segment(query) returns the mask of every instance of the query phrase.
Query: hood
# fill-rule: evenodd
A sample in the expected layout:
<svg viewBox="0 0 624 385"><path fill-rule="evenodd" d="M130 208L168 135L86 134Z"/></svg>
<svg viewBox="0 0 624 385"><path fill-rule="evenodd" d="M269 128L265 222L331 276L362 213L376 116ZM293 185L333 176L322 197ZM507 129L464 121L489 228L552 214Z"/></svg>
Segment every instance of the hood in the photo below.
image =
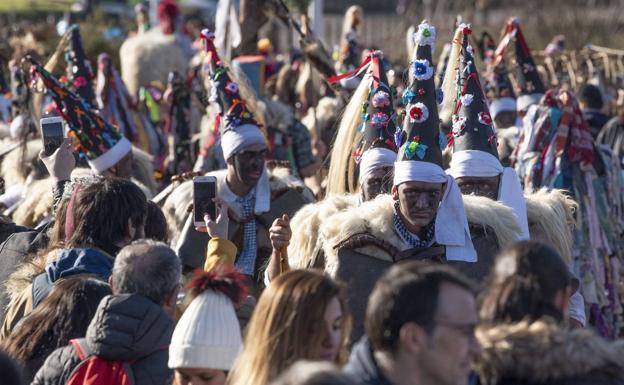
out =
<svg viewBox="0 0 624 385"><path fill-rule="evenodd" d="M369 341L365 336L353 347L349 361L344 369L345 372L354 376L363 384L392 385L390 381L384 376L374 359L372 350Z"/></svg>
<svg viewBox="0 0 624 385"><path fill-rule="evenodd" d="M61 278L77 274L94 274L105 280L107 280L111 274L114 261L112 257L102 251L89 248L76 248L72 249L66 249L61 251L57 260L46 266L46 274L49 282L53 283Z"/></svg>
<svg viewBox="0 0 624 385"><path fill-rule="evenodd" d="M620 381L624 380L624 341L613 342L605 340L589 330L569 330L563 329L553 322L538 321L533 323L523 322L478 329L477 336L482 348L482 353L475 362L475 369L483 385L499 384L509 382L532 383L546 383L595 375Z"/></svg>
<svg viewBox="0 0 624 385"><path fill-rule="evenodd" d="M104 359L113 360L130 361L140 359L162 349L167 349L173 332L173 321L164 311L161 307L144 297L134 294L124 294L122 295L111 295L103 298L88 328L86 336L87 342L96 354Z"/></svg>

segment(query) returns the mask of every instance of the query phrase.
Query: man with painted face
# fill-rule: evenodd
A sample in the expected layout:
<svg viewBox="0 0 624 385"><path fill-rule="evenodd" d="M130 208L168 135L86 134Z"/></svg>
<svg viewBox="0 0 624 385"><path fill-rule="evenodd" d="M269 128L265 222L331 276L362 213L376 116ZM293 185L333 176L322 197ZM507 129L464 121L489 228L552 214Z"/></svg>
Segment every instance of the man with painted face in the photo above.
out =
<svg viewBox="0 0 624 385"><path fill-rule="evenodd" d="M288 245L289 266L293 268L324 267L323 240L318 230L321 224L334 214L372 200L381 194L387 194L391 191L396 149L393 137L397 124L392 92L383 65L383 53L377 50L369 56L365 75L350 100L342 116L332 154L327 189L328 196L322 201L306 206L295 215L290 223L292 235ZM269 279L273 278L277 271L269 269Z"/></svg>
<svg viewBox="0 0 624 385"><path fill-rule="evenodd" d="M440 133L433 65L431 59L436 30L424 20L415 36L415 55L410 66L410 86L403 95L407 113L403 128L398 128L394 135L395 145L399 147L390 196L384 196L332 216L321 225L320 232L324 239L325 271L345 281L349 285L350 306L354 314L355 337L361 335L365 301L371 290L373 282L392 264L410 260L426 260L454 265L476 279L483 279L487 272L482 267L492 260L500 244L505 245L517 240L517 225L510 209L481 197L463 197L455 181L442 167L442 149L447 146L446 138ZM506 225L495 227L493 218Z"/></svg>
<svg viewBox="0 0 624 385"><path fill-rule="evenodd" d="M466 195L472 194L489 198L498 201L513 209L522 232L519 239L529 239L529 233L527 219L527 211L522 187L514 169L510 167L503 167L499 159L496 134L493 127L493 123L475 65L471 47L468 42L469 29L464 29L462 41L454 41L453 44L461 44L461 54L458 59L459 77L456 83L456 90L455 113L452 117L453 125L452 133L453 137L453 155L448 173L454 177L462 193Z"/></svg>
<svg viewBox="0 0 624 385"><path fill-rule="evenodd" d="M209 173L217 178L217 195L229 208L229 219L228 239L233 242L237 249L236 258L234 263L237 270L249 278L248 283L253 294L258 294L262 288L263 272L273 248L267 231L273 223L281 223L283 214L292 215L302 206L312 201L312 197L305 194L303 190L295 190L282 178L272 175L266 166L268 147L265 136L238 92L238 86L229 75L229 70L220 60L213 43L214 35L205 29L201 35L205 41L208 54L209 74L214 92L211 102L216 104L221 112L220 117L220 143L227 166L225 170ZM178 252L187 270L203 266L209 236L194 230L192 215L187 220L177 245ZM192 182L186 182L178 187L184 198L190 200L192 193ZM175 200L180 198L180 193L172 194L164 206L165 211L176 205Z"/></svg>

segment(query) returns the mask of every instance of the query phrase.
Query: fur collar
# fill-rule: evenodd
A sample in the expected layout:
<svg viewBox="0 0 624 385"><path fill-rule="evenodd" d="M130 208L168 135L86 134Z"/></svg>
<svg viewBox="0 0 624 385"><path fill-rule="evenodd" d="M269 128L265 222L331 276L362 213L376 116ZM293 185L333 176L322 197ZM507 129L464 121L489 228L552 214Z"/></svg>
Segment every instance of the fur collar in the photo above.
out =
<svg viewBox="0 0 624 385"><path fill-rule="evenodd" d="M475 369L484 385L494 385L514 380L520 383L546 383L595 374L600 374L613 379L624 380L624 341L613 342L605 340L589 330L566 330L552 322L540 321L532 323L525 322L478 329L477 336L483 350L475 364Z"/></svg>
<svg viewBox="0 0 624 385"><path fill-rule="evenodd" d="M323 242L323 249L326 259L326 270L331 273L336 269L337 255L336 245L356 234L367 233L390 244L400 250L409 248L394 231L393 218L393 201L391 195L380 195L376 199L337 213L325 220L320 228L320 235ZM494 232L501 248L508 246L517 240L520 232L513 210L488 198L475 196L463 196L464 205L469 223L474 226L481 226L486 229L491 228ZM381 259L392 261L391 255L375 246L367 246L357 251L369 255L373 255Z"/></svg>
<svg viewBox="0 0 624 385"><path fill-rule="evenodd" d="M359 194L353 194L337 195L332 194L321 201L303 206L293 217L290 222L292 233L291 241L288 248L289 262L291 268L306 268L310 265L311 260L321 246L322 242L319 231L321 226L326 219L339 212L358 206L359 202Z"/></svg>
<svg viewBox="0 0 624 385"><path fill-rule="evenodd" d="M60 249L56 249L46 253L35 254L31 260L23 263L12 273L4 284L4 288L9 298L9 304L13 302L32 282L35 277L45 271L46 265L56 260Z"/></svg>

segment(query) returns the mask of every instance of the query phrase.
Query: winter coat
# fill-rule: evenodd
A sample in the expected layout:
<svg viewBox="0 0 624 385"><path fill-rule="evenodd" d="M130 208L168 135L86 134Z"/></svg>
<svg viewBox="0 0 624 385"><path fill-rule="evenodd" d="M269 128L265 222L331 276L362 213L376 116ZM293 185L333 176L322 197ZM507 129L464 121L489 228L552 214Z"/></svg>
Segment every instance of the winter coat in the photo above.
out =
<svg viewBox="0 0 624 385"><path fill-rule="evenodd" d="M0 337L6 338L24 316L28 315L50 292L55 282L60 279L79 274L84 274L95 275L106 281L111 274L114 260L114 258L98 249L88 248L63 249L59 254L58 259L46 266L45 272L35 276L31 284L26 287L9 305L0 333Z"/></svg>
<svg viewBox="0 0 624 385"><path fill-rule="evenodd" d="M343 371L351 375L356 379L358 384L365 385L393 385L391 381L385 377L378 365L373 355L373 352L368 339L364 336L353 348L348 362Z"/></svg>
<svg viewBox="0 0 624 385"><path fill-rule="evenodd" d="M476 360L474 367L482 385L624 385L624 341L615 342L607 341L590 330L577 329L573 330L565 329L553 322L547 321L538 321L533 323L524 322L512 324L505 324L487 328L481 328L476 332L483 351Z"/></svg>
<svg viewBox="0 0 624 385"><path fill-rule="evenodd" d="M167 385L171 383L172 372L168 369L168 347L173 331L173 321L162 308L146 298L136 294L109 295L102 300L86 333L86 342L94 354L105 360L130 362L135 385ZM32 385L64 385L69 379L72 372L81 361L72 345L55 350L49 357L36 375Z"/></svg>

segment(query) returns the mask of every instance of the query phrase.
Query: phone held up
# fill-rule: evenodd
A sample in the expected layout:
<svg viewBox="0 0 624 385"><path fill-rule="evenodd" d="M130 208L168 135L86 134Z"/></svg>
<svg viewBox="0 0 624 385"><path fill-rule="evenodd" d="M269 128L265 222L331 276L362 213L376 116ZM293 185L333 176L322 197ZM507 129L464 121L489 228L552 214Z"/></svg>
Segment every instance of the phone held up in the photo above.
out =
<svg viewBox="0 0 624 385"><path fill-rule="evenodd" d="M42 135L44 151L45 156L50 156L61 146L65 137L64 126L64 120L60 117L54 116L52 117L47 117L40 119L41 135Z"/></svg>
<svg viewBox="0 0 624 385"><path fill-rule="evenodd" d="M216 196L216 177L212 176L198 176L193 178L193 215L195 227L205 227L204 217L207 213L213 221L216 220L216 205L213 200Z"/></svg>

